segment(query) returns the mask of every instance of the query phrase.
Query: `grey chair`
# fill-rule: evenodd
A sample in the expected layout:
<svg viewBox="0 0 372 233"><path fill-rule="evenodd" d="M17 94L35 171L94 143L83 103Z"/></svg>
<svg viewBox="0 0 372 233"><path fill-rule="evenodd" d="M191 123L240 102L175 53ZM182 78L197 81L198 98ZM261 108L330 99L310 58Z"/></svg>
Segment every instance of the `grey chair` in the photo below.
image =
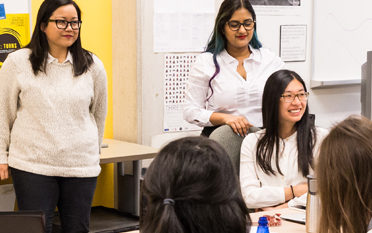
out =
<svg viewBox="0 0 372 233"><path fill-rule="evenodd" d="M216 129L210 134L209 138L214 140L218 142L227 152L233 164L237 174L239 177L240 167L240 151L242 142L244 138L235 134L231 127L228 125L222 125ZM256 132L257 131L261 129L256 127L255 127L251 127L248 133Z"/></svg>

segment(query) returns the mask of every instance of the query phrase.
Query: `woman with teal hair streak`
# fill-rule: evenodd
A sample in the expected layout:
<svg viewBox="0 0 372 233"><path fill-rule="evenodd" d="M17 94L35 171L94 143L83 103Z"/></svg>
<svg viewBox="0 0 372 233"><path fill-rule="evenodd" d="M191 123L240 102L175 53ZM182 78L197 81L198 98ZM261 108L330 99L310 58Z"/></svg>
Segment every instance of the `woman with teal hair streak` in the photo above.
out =
<svg viewBox="0 0 372 233"><path fill-rule="evenodd" d="M190 73L186 95L186 105L184 109L184 119L191 123L204 127L202 135L209 136L212 131L222 125L229 125L235 133L243 137L247 134L251 126L262 127L261 105L263 88L268 77L274 72L283 68L284 64L281 59L267 49L263 48L257 36L257 25L255 12L248 0L223 0L217 15L213 32L205 52L199 55Z"/></svg>

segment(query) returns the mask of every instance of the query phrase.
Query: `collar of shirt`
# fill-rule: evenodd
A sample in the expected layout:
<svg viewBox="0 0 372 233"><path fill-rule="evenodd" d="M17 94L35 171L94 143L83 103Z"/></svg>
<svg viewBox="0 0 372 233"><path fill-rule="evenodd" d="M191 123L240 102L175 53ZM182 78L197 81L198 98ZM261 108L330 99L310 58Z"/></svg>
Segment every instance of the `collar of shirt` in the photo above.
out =
<svg viewBox="0 0 372 233"><path fill-rule="evenodd" d="M251 52L250 56L244 60L248 60L250 59L258 63L261 63L262 59L261 55L259 51L259 49L255 49L249 45L249 48ZM235 63L237 62L237 59L232 56L228 53L226 49L224 49L220 54L221 58L228 64Z"/></svg>
<svg viewBox="0 0 372 233"><path fill-rule="evenodd" d="M282 139L284 142L291 141L289 140L294 140L294 142L297 138L297 129L295 132L286 138Z"/></svg>
<svg viewBox="0 0 372 233"><path fill-rule="evenodd" d="M58 59L54 57L49 53L48 52L47 64L49 64L53 62L54 62L58 63ZM69 63L73 64L73 59L71 54L70 51L69 51L64 62L60 63L62 64L66 64L64 63L71 62Z"/></svg>

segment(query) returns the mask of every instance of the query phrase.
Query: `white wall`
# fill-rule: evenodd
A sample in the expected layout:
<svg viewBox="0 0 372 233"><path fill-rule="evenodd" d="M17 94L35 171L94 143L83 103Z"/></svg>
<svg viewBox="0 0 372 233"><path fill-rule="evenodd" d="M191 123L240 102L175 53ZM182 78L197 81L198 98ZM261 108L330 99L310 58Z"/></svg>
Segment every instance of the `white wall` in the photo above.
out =
<svg viewBox="0 0 372 233"><path fill-rule="evenodd" d="M144 144L158 147L175 138L191 134L196 135L200 132L180 133L162 133L163 115L163 54L155 54L152 49L153 41L153 28L152 24L153 20L153 0L141 0L138 5L139 9L139 51L139 74L142 78L139 84L141 88L141 93L139 97L142 104L141 119L140 128L142 137L140 141ZM286 63L287 68L296 71L306 82L308 89L310 89L310 82L312 75L312 36L313 6L311 0L302 0L303 6L305 10L299 15L273 16L261 15L257 15L258 31L259 38L265 47L269 47L279 55L279 43L280 25L297 24L307 24L307 49L305 62L294 62ZM311 93L309 101L310 111L316 115L316 124L323 127L327 128L331 126L337 121L341 120L351 114L360 114L361 109L360 100L360 85L355 86L342 86L330 89L309 90ZM220 4L223 0L216 0L216 10L218 10Z"/></svg>

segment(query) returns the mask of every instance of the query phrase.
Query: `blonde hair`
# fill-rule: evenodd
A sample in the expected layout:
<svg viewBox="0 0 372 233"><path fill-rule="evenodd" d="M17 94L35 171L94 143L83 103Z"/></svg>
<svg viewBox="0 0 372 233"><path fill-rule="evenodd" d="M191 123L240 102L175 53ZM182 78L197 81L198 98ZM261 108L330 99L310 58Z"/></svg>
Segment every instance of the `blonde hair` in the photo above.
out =
<svg viewBox="0 0 372 233"><path fill-rule="evenodd" d="M372 215L372 121L360 116L351 116L335 126L324 140L321 146L317 169L316 170L319 181L318 183L321 202L322 204L319 228L319 233L361 233L367 232L367 227Z"/></svg>

